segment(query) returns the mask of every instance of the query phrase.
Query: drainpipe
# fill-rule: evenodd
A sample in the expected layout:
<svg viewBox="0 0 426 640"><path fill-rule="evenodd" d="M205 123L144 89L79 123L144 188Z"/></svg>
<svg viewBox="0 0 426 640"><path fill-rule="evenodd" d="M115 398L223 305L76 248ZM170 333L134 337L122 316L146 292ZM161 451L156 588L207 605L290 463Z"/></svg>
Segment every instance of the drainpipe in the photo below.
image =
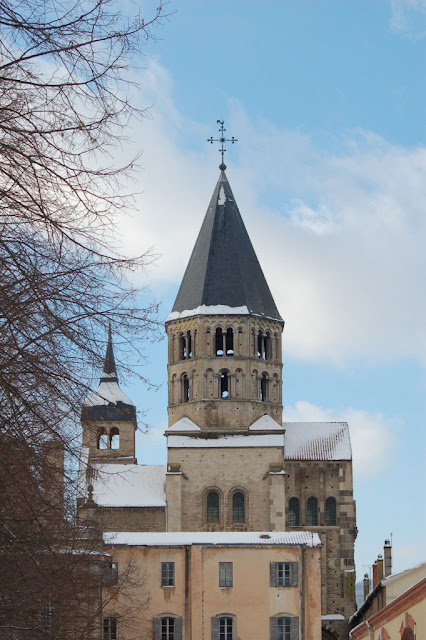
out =
<svg viewBox="0 0 426 640"><path fill-rule="evenodd" d="M301 640L305 640L305 546L306 545L302 544L302 572L301 570L302 578L302 584L301 603L300 607L301 629Z"/></svg>

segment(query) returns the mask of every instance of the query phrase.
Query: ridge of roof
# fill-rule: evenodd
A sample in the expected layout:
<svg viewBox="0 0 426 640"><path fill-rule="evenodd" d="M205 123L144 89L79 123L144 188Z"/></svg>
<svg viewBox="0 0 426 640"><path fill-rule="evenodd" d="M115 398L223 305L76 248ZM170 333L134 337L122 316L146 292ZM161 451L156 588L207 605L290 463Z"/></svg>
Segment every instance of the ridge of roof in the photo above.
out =
<svg viewBox="0 0 426 640"><path fill-rule="evenodd" d="M192 315L217 315L238 315L242 312L283 322L274 301L241 216L225 172L221 171L179 289L169 320Z"/></svg>

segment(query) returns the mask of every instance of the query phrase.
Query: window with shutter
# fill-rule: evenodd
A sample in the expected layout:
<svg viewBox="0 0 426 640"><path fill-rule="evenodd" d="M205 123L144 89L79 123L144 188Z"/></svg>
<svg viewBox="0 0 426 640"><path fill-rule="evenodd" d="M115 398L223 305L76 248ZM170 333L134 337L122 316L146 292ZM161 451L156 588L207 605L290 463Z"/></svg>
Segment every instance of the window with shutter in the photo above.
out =
<svg viewBox="0 0 426 640"><path fill-rule="evenodd" d="M299 626L297 617L287 616L270 617L270 640L298 640L299 636Z"/></svg>
<svg viewBox="0 0 426 640"><path fill-rule="evenodd" d="M175 587L174 580L174 562L161 562L161 587Z"/></svg>
<svg viewBox="0 0 426 640"><path fill-rule="evenodd" d="M298 562L270 562L270 586L285 587L298 586Z"/></svg>
<svg viewBox="0 0 426 640"><path fill-rule="evenodd" d="M233 587L233 562L219 562L219 587Z"/></svg>
<svg viewBox="0 0 426 640"><path fill-rule="evenodd" d="M219 615L211 618L212 640L234 640L236 635L235 616L227 615Z"/></svg>

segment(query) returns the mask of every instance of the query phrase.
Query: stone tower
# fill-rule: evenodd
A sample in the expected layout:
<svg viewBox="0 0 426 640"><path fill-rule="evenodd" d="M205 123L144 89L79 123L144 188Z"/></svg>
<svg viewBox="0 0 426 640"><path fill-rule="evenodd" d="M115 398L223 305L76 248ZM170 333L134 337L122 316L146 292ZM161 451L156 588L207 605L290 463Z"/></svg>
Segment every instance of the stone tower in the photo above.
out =
<svg viewBox="0 0 426 640"><path fill-rule="evenodd" d="M136 409L132 402L120 389L112 344L111 327L109 329L107 346L103 369L98 389L86 399L83 405L81 417L83 432L83 441L82 446L87 450L91 462L109 462L125 464L136 464L135 451Z"/></svg>
<svg viewBox="0 0 426 640"><path fill-rule="evenodd" d="M245 430L265 413L281 424L282 414L282 382L281 337L284 323L277 309L249 238L224 171L222 171L212 197L172 311L166 324L168 339L169 427L185 416L204 430Z"/></svg>

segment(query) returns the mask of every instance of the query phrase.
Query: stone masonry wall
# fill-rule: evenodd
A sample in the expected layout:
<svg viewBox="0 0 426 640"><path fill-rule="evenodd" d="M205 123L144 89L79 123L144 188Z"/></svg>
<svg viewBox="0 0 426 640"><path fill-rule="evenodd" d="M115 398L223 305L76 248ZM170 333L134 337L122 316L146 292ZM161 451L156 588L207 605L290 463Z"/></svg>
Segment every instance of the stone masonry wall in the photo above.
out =
<svg viewBox="0 0 426 640"><path fill-rule="evenodd" d="M322 615L339 614L349 617L356 609L353 585L355 580L354 565L354 546L356 531L355 503L353 498L351 461L328 462L324 461L285 461L286 479L286 514L287 530L307 529L319 534L323 544L321 555L322 599ZM312 496L318 499L318 526L308 526L306 518L306 500ZM291 527L288 523L288 502L293 497L298 497L300 504L300 519L298 527ZM334 497L337 503L336 526L325 526L325 502L327 497ZM339 638L347 638L347 623L327 621L327 628Z"/></svg>
<svg viewBox="0 0 426 640"><path fill-rule="evenodd" d="M248 316L197 316L169 322L167 328L169 350L168 359L169 401L169 427L185 415L203 429L245 429L266 412L280 424L282 419L282 403L281 322ZM216 355L215 339L217 328L221 328L224 336L229 328L233 336L233 354L227 353L225 336L222 355ZM229 378L227 398L221 398L221 374L225 370ZM267 349L258 356L258 340L259 330L266 338ZM188 398L183 393L183 379L186 375L188 382ZM262 376L266 377L266 394L262 392ZM186 339L186 350L182 349L182 339ZM188 346L188 334L192 345Z"/></svg>
<svg viewBox="0 0 426 640"><path fill-rule="evenodd" d="M278 512L270 509L270 500L274 499L274 509L276 504L277 480L270 475L271 468L276 471L282 468L283 456L283 449L279 447L205 448L168 449L168 468L180 468L182 473L181 484L181 503L182 507L181 526L183 531L222 530L241 530L266 531L272 528L279 530L281 520ZM206 494L209 489L216 489L220 496L220 522L216 524L206 524ZM232 523L232 493L237 490L243 491L245 495L246 523ZM282 513L284 509L284 487L282 483ZM168 474L166 482L170 482L172 474ZM170 513L173 508L171 503L168 508ZM274 490L271 495L271 486Z"/></svg>

